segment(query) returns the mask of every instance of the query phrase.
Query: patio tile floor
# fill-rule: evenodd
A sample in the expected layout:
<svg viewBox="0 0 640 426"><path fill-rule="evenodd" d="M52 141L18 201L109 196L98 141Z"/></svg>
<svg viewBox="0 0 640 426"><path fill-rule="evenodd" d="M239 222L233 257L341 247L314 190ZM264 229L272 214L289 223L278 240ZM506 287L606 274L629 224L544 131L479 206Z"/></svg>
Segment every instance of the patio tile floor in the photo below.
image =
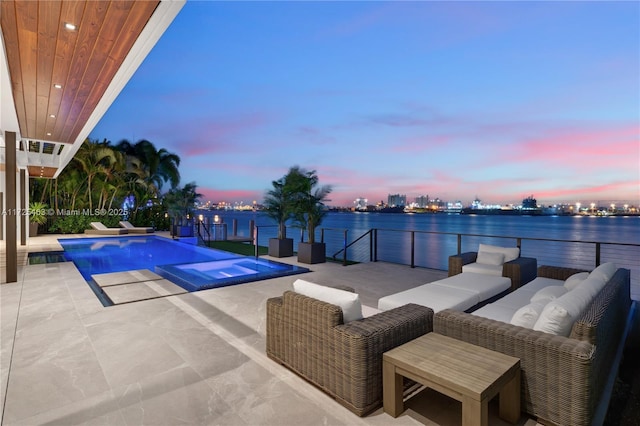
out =
<svg viewBox="0 0 640 426"><path fill-rule="evenodd" d="M71 262L20 266L18 282L0 285L1 330L0 395L3 425L61 424L130 425L220 424L231 425L459 425L462 419L459 403L426 390L410 400L406 411L395 420L380 409L363 418L357 417L318 389L268 358L265 353L265 303L267 298L281 295L298 277L322 284L340 283L354 287L361 295L364 305L375 306L379 297L445 277L447 272L381 263L362 264L345 267L332 263L313 265L309 273L107 307L103 307ZM40 236L30 239L29 249L33 251L60 250L53 236ZM494 406L491 412L491 424L508 424L498 419ZM522 417L520 425L536 425L535 421Z"/></svg>

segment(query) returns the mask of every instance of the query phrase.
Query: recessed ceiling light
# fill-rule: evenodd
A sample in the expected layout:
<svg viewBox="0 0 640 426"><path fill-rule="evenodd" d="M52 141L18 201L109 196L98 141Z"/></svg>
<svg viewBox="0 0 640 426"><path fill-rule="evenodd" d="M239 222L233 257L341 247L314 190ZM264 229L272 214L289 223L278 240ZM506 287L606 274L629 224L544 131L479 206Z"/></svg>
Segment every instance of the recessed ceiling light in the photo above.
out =
<svg viewBox="0 0 640 426"><path fill-rule="evenodd" d="M47 132L46 134L47 136L51 136L51 132Z"/></svg>
<svg viewBox="0 0 640 426"><path fill-rule="evenodd" d="M64 26L67 30L73 31L77 29L76 25L75 25L71 23L65 23Z"/></svg>
<svg viewBox="0 0 640 426"><path fill-rule="evenodd" d="M50 114L49 117L51 118L55 118L56 117L55 114Z"/></svg>
<svg viewBox="0 0 640 426"><path fill-rule="evenodd" d="M59 89L63 88L62 87L62 85L60 84L54 84L54 88Z"/></svg>

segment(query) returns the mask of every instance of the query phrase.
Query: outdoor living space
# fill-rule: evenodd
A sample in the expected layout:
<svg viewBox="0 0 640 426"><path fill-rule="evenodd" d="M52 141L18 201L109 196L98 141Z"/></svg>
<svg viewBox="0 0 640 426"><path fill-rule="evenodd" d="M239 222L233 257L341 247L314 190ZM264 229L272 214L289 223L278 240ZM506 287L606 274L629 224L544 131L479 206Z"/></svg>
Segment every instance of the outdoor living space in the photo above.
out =
<svg viewBox="0 0 640 426"><path fill-rule="evenodd" d="M2 425L62 424L155 425L191 424L268 425L389 425L461 425L461 403L430 390L423 391L407 401L405 412L395 419L380 409L365 417L358 417L328 396L284 367L267 358L265 351L265 305L267 298L281 295L298 277L324 285L340 284L350 286L358 291L365 306L374 307L380 297L446 277L447 272L385 263L367 263L345 267L336 263L315 264L309 273L107 307L103 306L71 262L19 266L19 282L0 285L2 339L1 344ZM28 249L33 252L60 250L54 235L29 238ZM490 425L510 424L498 418L498 405L493 403L490 407ZM535 421L522 416L517 425L536 425Z"/></svg>

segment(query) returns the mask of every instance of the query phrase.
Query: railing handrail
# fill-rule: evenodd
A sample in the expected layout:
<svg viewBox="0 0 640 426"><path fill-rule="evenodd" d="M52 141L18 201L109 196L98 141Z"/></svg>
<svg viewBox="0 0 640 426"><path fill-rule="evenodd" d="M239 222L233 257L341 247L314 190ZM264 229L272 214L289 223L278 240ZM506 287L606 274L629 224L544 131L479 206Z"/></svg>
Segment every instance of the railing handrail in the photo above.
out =
<svg viewBox="0 0 640 426"><path fill-rule="evenodd" d="M210 244L211 239L211 235L209 230L207 228L203 220L197 219L197 224L196 229L199 237L201 238L203 242L207 242L208 241ZM206 240L204 238L200 231L201 226L200 226L202 223L202 227L205 231L208 237L208 240Z"/></svg>
<svg viewBox="0 0 640 426"><path fill-rule="evenodd" d="M586 257L570 259L566 259L571 267L587 269L597 267L604 261L611 261L611 249L631 250L628 253L636 253L640 247L639 243L569 239L538 237L529 237L472 233L431 231L427 230L414 230L387 228L372 228L365 231L351 242L344 241L340 250L334 245L336 252L333 256L334 261L342 252L343 264L348 265L347 252L343 248L349 248L369 235L369 261L374 262L379 261L379 244L382 236L385 242L389 238L397 240L399 234L409 235L410 241L404 242L409 246L404 255L410 256L398 262L414 268L418 266L425 266L422 253L417 250L419 241L424 241L424 237L418 240L417 235L434 235L457 239L457 249L451 250L451 254L461 254L463 247L463 239L465 239L465 249L469 248L470 241L497 239L514 240L517 247L531 254L535 253L538 258L554 264L553 257L540 252L540 244L563 244L578 245L580 253L584 252ZM619 257L621 267L626 267L632 270L632 283L638 281L637 276L640 272L640 268L636 267L638 261L632 257ZM348 260L358 261L366 261L362 255L356 255ZM342 231L341 229L327 228L325 230ZM385 261L398 261L389 259L385 253ZM582 247L590 247L590 249L582 251ZM446 269L446 265L437 264ZM437 259L442 259L440 254ZM534 247L532 253L530 247Z"/></svg>
<svg viewBox="0 0 640 426"><path fill-rule="evenodd" d="M340 249L340 250L333 254L333 259L336 260L338 254L339 254L355 244L359 241L361 240L368 235L372 233L374 228L370 229L359 237L354 240L350 243L349 243L344 247ZM330 228L324 228L330 230L332 229ZM337 230L339 229L334 229Z"/></svg>
<svg viewBox="0 0 640 426"><path fill-rule="evenodd" d="M426 231L416 230L410 230L387 228L371 228L367 233L374 229L380 231L387 231L413 233L435 234L444 235L459 235L469 237L498 238L520 240L542 241L555 242L583 243L590 244L605 244L610 245L633 246L640 246L640 244L636 243L611 242L603 241L574 240L531 237L521 237L500 235L480 234L475 234L455 232Z"/></svg>

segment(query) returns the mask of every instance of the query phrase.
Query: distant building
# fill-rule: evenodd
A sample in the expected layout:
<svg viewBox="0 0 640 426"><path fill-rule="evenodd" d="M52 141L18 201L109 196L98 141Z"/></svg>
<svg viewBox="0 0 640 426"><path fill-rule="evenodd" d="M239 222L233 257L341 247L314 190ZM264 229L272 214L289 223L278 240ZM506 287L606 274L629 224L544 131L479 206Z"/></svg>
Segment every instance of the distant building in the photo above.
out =
<svg viewBox="0 0 640 426"><path fill-rule="evenodd" d="M388 197L388 201L387 205L390 207L395 207L406 206L406 195L394 194L389 194Z"/></svg>
<svg viewBox="0 0 640 426"><path fill-rule="evenodd" d="M354 207L356 211L363 211L367 210L367 206L368 200L365 198L357 198L354 202Z"/></svg>
<svg viewBox="0 0 640 426"><path fill-rule="evenodd" d="M420 208L427 208L429 205L429 196L427 195L425 196L420 196L415 198L415 207Z"/></svg>

